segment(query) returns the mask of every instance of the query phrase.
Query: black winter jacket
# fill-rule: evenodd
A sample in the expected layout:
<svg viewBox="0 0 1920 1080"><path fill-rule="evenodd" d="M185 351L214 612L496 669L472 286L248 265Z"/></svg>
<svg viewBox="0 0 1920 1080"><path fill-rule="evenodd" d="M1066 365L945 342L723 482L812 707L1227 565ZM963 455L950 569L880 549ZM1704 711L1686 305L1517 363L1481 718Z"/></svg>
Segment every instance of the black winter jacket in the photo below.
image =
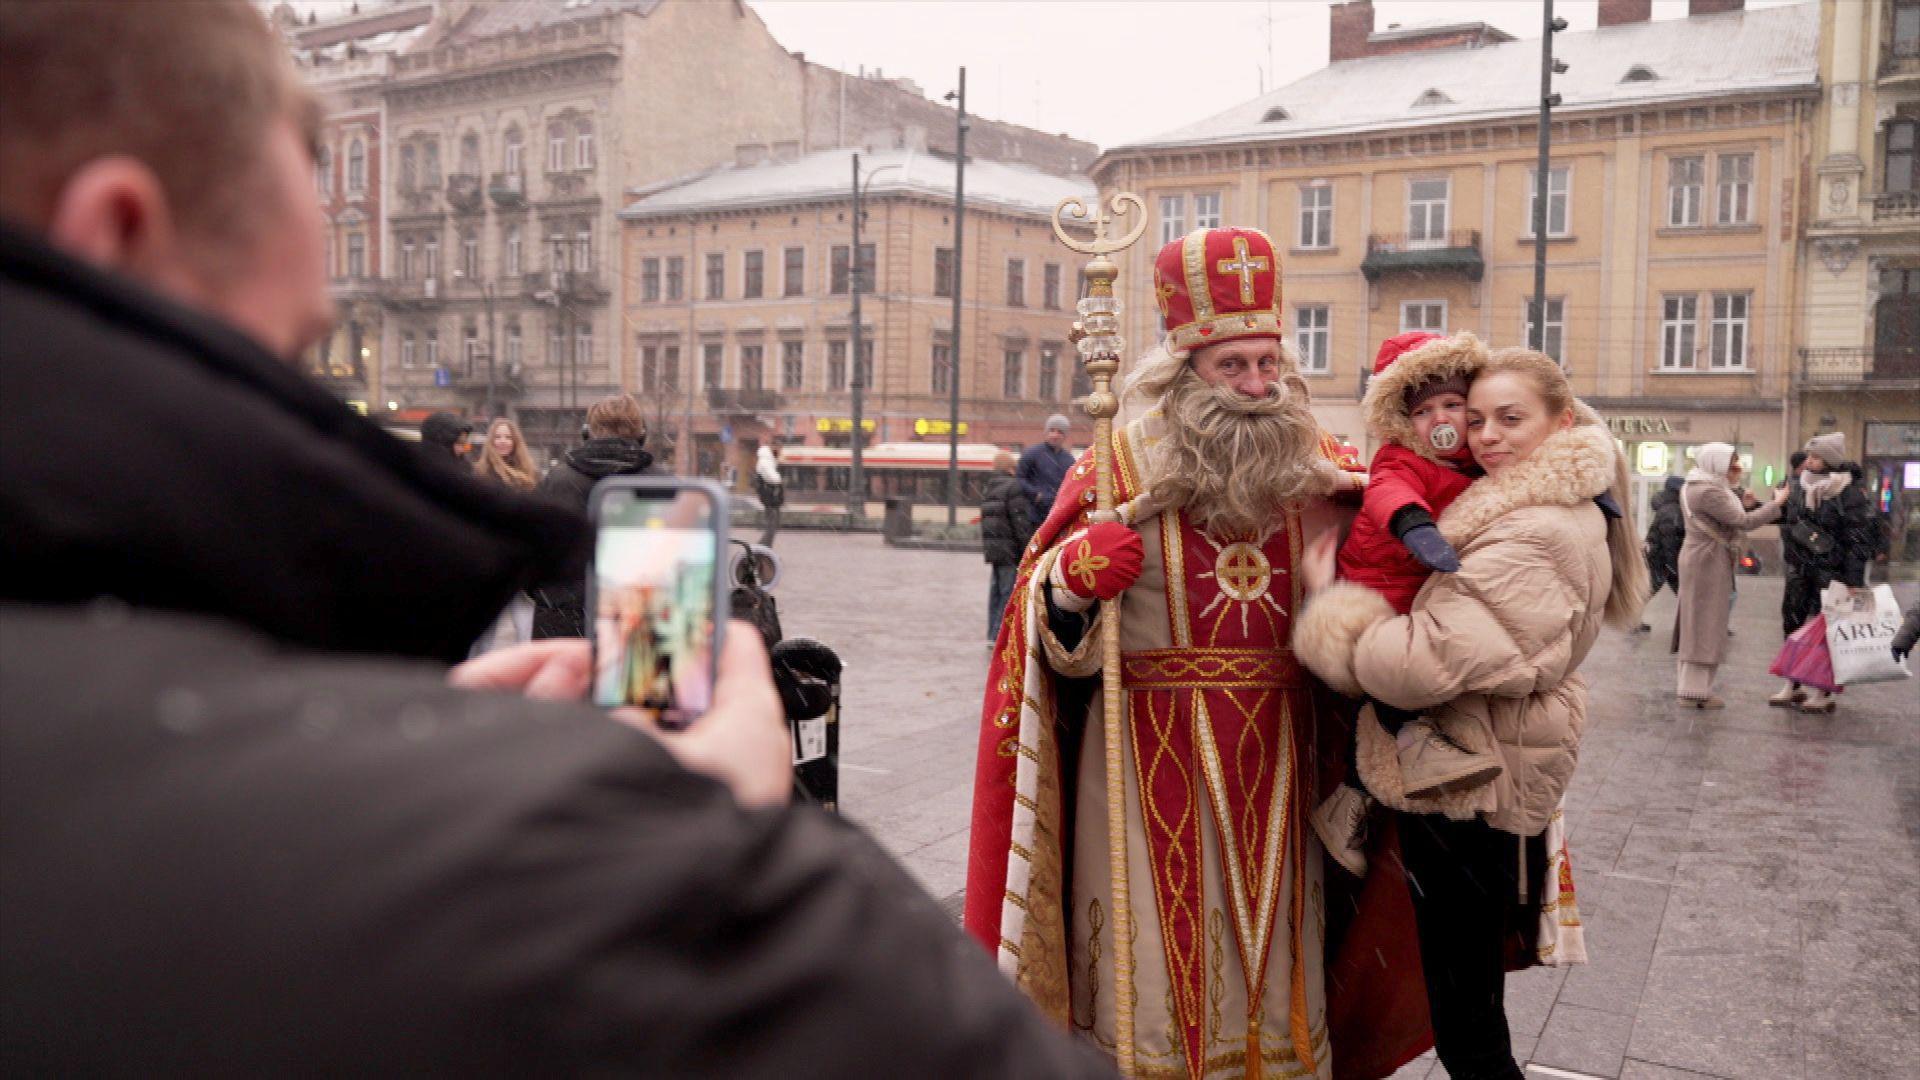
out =
<svg viewBox="0 0 1920 1080"><path fill-rule="evenodd" d="M996 472L987 482L982 496L980 525L985 561L995 565L1018 565L1035 526L1030 516L1030 504L1019 481L1012 475Z"/></svg>
<svg viewBox="0 0 1920 1080"><path fill-rule="evenodd" d="M1686 528L1679 500L1679 486L1671 481L1682 479L1675 477L1652 495L1649 505L1651 516L1645 539L1645 551L1652 587L1656 589L1664 585L1677 587L1679 553L1685 539Z"/></svg>
<svg viewBox="0 0 1920 1080"><path fill-rule="evenodd" d="M1788 576L1799 578L1817 591L1836 579L1852 587L1864 586L1866 566L1874 555L1873 514L1870 497L1859 481L1862 470L1854 463L1836 463L1830 470L1847 472L1853 479L1842 492L1823 501L1816 511L1807 508L1804 493L1796 479L1778 521ZM1833 538L1832 550L1822 556L1794 540L1795 525L1806 523Z"/></svg>
<svg viewBox="0 0 1920 1080"><path fill-rule="evenodd" d="M649 471L653 458L639 439L611 437L590 440L575 448L543 478L537 489L537 494L585 515L588 510L592 487L607 476L640 474ZM532 631L535 639L584 636L586 630L584 610L585 596L584 575L575 575L542 583L530 592L535 606Z"/></svg>
<svg viewBox="0 0 1920 1080"><path fill-rule="evenodd" d="M898 867L865 836L807 807L743 812L719 785L681 769L654 740L585 707L449 690L432 658L458 658L514 591L585 546L578 515L509 493L421 456L231 329L0 229L0 630L0 1074L17 1075L531 1074L1029 1076L1105 1074L1104 1063L1053 1029Z"/></svg>

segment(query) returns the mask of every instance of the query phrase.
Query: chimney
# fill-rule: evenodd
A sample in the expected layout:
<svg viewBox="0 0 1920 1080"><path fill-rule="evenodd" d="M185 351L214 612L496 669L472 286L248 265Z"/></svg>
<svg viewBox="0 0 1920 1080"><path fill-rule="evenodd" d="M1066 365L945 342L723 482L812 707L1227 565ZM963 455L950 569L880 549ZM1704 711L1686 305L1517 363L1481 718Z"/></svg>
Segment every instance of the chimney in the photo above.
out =
<svg viewBox="0 0 1920 1080"><path fill-rule="evenodd" d="M1374 28L1374 13L1371 0L1351 0L1346 3L1333 5L1330 10L1329 62L1336 62L1369 56L1368 39Z"/></svg>
<svg viewBox="0 0 1920 1080"><path fill-rule="evenodd" d="M1650 21L1652 0L1599 0L1598 13L1598 26L1605 27Z"/></svg>
<svg viewBox="0 0 1920 1080"><path fill-rule="evenodd" d="M1742 10L1745 0L1689 0L1689 16L1710 15L1724 12Z"/></svg>

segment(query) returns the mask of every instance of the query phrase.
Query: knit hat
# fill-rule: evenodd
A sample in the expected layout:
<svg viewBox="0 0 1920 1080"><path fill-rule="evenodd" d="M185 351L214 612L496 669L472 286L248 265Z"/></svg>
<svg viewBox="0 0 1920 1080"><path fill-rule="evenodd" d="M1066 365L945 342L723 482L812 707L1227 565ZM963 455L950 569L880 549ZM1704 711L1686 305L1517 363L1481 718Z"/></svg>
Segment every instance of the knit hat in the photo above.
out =
<svg viewBox="0 0 1920 1080"><path fill-rule="evenodd" d="M1468 392L1469 384L1465 374L1456 373L1450 375L1429 379L1412 388L1407 391L1405 406L1410 413L1426 400L1444 393L1455 393L1464 398Z"/></svg>
<svg viewBox="0 0 1920 1080"><path fill-rule="evenodd" d="M1847 460L1845 436L1843 432L1830 432L1814 436L1805 444L1804 451L1809 455L1819 457L1828 467Z"/></svg>
<svg viewBox="0 0 1920 1080"><path fill-rule="evenodd" d="M1046 419L1044 428L1048 431L1070 432L1070 422L1064 414L1053 414Z"/></svg>
<svg viewBox="0 0 1920 1080"><path fill-rule="evenodd" d="M420 431L422 442L449 449L453 448L461 437L471 434L473 427L454 413L442 411L431 414L423 420Z"/></svg>

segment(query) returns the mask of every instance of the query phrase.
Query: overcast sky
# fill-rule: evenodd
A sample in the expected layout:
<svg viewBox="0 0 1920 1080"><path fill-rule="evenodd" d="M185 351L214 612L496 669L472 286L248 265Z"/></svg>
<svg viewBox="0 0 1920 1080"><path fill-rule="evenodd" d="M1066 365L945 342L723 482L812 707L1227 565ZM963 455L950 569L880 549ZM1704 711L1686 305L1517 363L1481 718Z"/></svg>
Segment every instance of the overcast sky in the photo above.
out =
<svg viewBox="0 0 1920 1080"><path fill-rule="evenodd" d="M1305 75L1327 63L1328 3L1324 0L748 0L783 46L848 72L869 68L913 79L935 101L954 88L958 67L968 67L970 112L1068 134L1108 147L1188 125ZM1539 38L1540 0L1375 0L1376 29L1402 23L1484 20L1520 38ZM1559 0L1555 10L1576 29L1593 27L1598 0ZM1685 17L1687 0L1654 0L1654 20ZM291 0L298 12L339 10L348 0ZM1794 0L1748 0L1749 8L1773 6ZM732 0L673 0L716 3Z"/></svg>

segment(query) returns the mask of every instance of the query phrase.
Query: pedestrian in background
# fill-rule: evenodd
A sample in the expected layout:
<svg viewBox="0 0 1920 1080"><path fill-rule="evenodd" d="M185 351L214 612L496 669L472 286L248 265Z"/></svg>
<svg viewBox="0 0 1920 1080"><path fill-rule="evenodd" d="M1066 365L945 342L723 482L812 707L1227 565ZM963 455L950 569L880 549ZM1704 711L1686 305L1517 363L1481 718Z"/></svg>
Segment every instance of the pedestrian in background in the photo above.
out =
<svg viewBox="0 0 1920 1080"><path fill-rule="evenodd" d="M781 514L784 501L784 480L780 471L774 447L770 443L761 445L757 450L753 481L756 493L762 507L764 520L761 544L770 548L773 544L781 523Z"/></svg>
<svg viewBox="0 0 1920 1080"><path fill-rule="evenodd" d="M1019 459L1016 477L1032 508L1032 520L1037 523L1046 521L1058 491L1074 461L1073 454L1064 447L1071 427L1066 415L1056 414L1049 417L1045 424L1043 441L1026 448Z"/></svg>
<svg viewBox="0 0 1920 1080"><path fill-rule="evenodd" d="M1679 497L1686 478L1671 475L1649 501L1651 517L1645 537L1644 550L1649 572L1650 595L1668 586L1679 594L1678 559L1686 534L1685 522L1680 508ZM1634 632L1643 633L1650 631L1649 624L1641 622Z"/></svg>
<svg viewBox="0 0 1920 1080"><path fill-rule="evenodd" d="M1678 606L1673 643L1678 659L1676 696L1683 705L1700 709L1724 709L1725 701L1711 693L1717 668L1724 661L1732 606L1734 578L1747 531L1778 519L1787 496L1786 489L1777 490L1772 500L1747 511L1734 493L1743 473L1733 446L1717 442L1700 446L1679 498L1686 529L1679 559Z"/></svg>
<svg viewBox="0 0 1920 1080"><path fill-rule="evenodd" d="M1847 460L1844 432L1815 435L1803 448L1804 457L1793 492L1783 506L1780 527L1787 571L1783 601L1783 634L1790 635L1821 610L1821 593L1835 580L1852 587L1864 587L1866 568L1872 550L1870 501L1858 482L1862 469ZM1790 681L1768 699L1770 705L1826 713L1834 711L1836 703L1828 693Z"/></svg>
<svg viewBox="0 0 1920 1080"><path fill-rule="evenodd" d="M472 425L452 412L440 411L431 414L423 420L420 431L420 444L427 449L431 456L442 456L464 465L471 451Z"/></svg>
<svg viewBox="0 0 1920 1080"><path fill-rule="evenodd" d="M1004 611L1012 594L1019 562L1035 528L1028 501L1015 475L1016 459L1010 452L1000 451L994 458L994 474L988 479L982 495L980 525L984 557L992 572L989 591L987 640L990 645L997 641Z"/></svg>
<svg viewBox="0 0 1920 1080"><path fill-rule="evenodd" d="M586 441L574 449L540 481L537 490L541 495L586 514L593 485L609 476L638 474L647 471L653 459L645 448L646 426L639 404L630 394L618 394L596 401L587 409ZM542 583L531 592L535 604L532 638L579 637L586 635L584 580L570 579Z"/></svg>
<svg viewBox="0 0 1920 1080"><path fill-rule="evenodd" d="M513 420L502 416L492 422L480 457L475 464L476 473L511 489L529 491L535 488L539 480L539 472L520 429Z"/></svg>

